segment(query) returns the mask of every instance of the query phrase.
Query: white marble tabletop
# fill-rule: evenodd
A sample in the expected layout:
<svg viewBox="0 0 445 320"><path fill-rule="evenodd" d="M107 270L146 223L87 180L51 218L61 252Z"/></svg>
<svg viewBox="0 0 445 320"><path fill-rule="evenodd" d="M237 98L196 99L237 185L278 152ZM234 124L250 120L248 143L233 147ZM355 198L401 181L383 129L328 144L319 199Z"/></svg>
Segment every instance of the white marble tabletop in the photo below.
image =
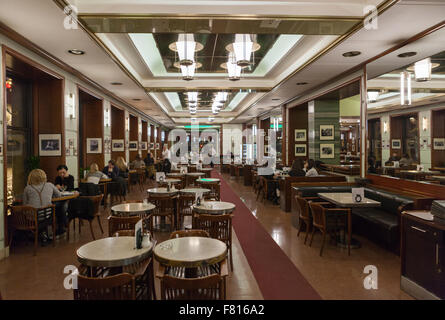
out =
<svg viewBox="0 0 445 320"><path fill-rule="evenodd" d="M217 239L202 237L183 237L166 240L155 247L153 252L156 259L162 264L170 266L194 267L198 267L204 264L214 264L224 260L227 254L227 247L225 243Z"/></svg>
<svg viewBox="0 0 445 320"><path fill-rule="evenodd" d="M135 214L144 213L151 210L155 209L155 205L151 203L127 203L123 204L119 204L112 207L111 210L112 212L130 214Z"/></svg>
<svg viewBox="0 0 445 320"><path fill-rule="evenodd" d="M168 192L166 187L159 187L157 188L151 188L147 190L148 193L161 194L174 194L179 193L179 189L170 188L170 192L169 190Z"/></svg>
<svg viewBox="0 0 445 320"><path fill-rule="evenodd" d="M206 174L202 172L192 172L190 173L186 173L187 176L202 176Z"/></svg>
<svg viewBox="0 0 445 320"><path fill-rule="evenodd" d="M183 181L180 179L174 179L168 178L166 179L162 180L164 181L159 181L158 183L168 184L169 183L180 183Z"/></svg>
<svg viewBox="0 0 445 320"><path fill-rule="evenodd" d="M226 214L230 213L234 211L236 207L235 204L229 202L215 201L203 201L199 206L195 205L193 205L193 211L198 213L211 214Z"/></svg>
<svg viewBox="0 0 445 320"><path fill-rule="evenodd" d="M214 169L212 168L201 168L200 171L207 172L207 171L211 171Z"/></svg>
<svg viewBox="0 0 445 320"><path fill-rule="evenodd" d="M166 176L169 177L181 177L185 175L184 173L177 172L175 173L167 173Z"/></svg>
<svg viewBox="0 0 445 320"><path fill-rule="evenodd" d="M86 266L95 267L119 267L129 265L145 259L151 254L153 248L153 244L151 241L148 246L140 249L135 249L135 241L134 237L109 237L90 242L84 245L77 250L78 261Z"/></svg>
<svg viewBox="0 0 445 320"><path fill-rule="evenodd" d="M353 200L352 193L344 192L346 193L318 193L318 196L323 199L333 203L339 207L343 207L347 208L354 207L377 207L381 205L381 203L377 201L364 197L361 202L356 202Z"/></svg>
<svg viewBox="0 0 445 320"><path fill-rule="evenodd" d="M202 188L185 188L180 190L181 193L203 193L203 194L211 192L211 190L210 189Z"/></svg>
<svg viewBox="0 0 445 320"><path fill-rule="evenodd" d="M196 182L203 183L211 183L220 182L220 179L216 178L199 178L201 179L197 179Z"/></svg>

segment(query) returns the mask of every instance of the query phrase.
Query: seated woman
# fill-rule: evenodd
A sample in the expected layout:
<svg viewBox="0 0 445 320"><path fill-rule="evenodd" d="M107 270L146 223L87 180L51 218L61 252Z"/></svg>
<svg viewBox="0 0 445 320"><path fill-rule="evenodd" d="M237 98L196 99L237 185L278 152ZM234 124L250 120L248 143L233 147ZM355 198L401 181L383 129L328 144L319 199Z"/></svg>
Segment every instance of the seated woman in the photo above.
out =
<svg viewBox="0 0 445 320"><path fill-rule="evenodd" d="M306 172L305 176L308 177L318 176L318 173L315 167L315 161L312 159L310 159L306 161L304 165L304 168Z"/></svg>
<svg viewBox="0 0 445 320"><path fill-rule="evenodd" d="M107 179L108 177L106 174L100 171L98 166L95 162L90 165L90 169L86 177L87 181L88 182L96 184L98 184L101 179Z"/></svg>
<svg viewBox="0 0 445 320"><path fill-rule="evenodd" d="M124 196L126 196L128 190L127 189L128 186L125 180L127 177L128 179L129 170L125 159L121 156L117 158L116 163L116 167L118 168L119 172L117 179L116 177L116 181L120 184L123 197Z"/></svg>
<svg viewBox="0 0 445 320"><path fill-rule="evenodd" d="M404 153L402 157L399 161L399 163L400 167L404 167L409 166L412 164L412 161L407 153Z"/></svg>
<svg viewBox="0 0 445 320"><path fill-rule="evenodd" d="M298 158L293 161L291 169L289 172L289 175L292 176L305 176L306 174L306 173L303 169L304 164L301 158Z"/></svg>
<svg viewBox="0 0 445 320"><path fill-rule="evenodd" d="M145 167L145 163L144 162L139 154L137 154L134 160L130 163L130 167L133 169L140 169Z"/></svg>
<svg viewBox="0 0 445 320"><path fill-rule="evenodd" d="M51 183L47 181L47 175L43 170L39 169L35 169L30 172L28 178L27 185L24 190L23 199L23 205L30 206L36 208L41 208L50 206L52 203L52 197L62 197L61 192ZM66 208L64 211L64 205L60 206L56 205L56 212L58 227L56 234L60 234L64 232L64 230L66 223Z"/></svg>
<svg viewBox="0 0 445 320"><path fill-rule="evenodd" d="M154 179L155 173L154 160L152 155L151 152L148 152L146 157L144 160L148 177L148 178L153 179Z"/></svg>
<svg viewBox="0 0 445 320"><path fill-rule="evenodd" d="M59 165L57 168L58 175L55 180L55 186L56 186L58 190L63 191L67 190L68 191L73 191L74 189L74 177L68 173L68 169L66 165Z"/></svg>

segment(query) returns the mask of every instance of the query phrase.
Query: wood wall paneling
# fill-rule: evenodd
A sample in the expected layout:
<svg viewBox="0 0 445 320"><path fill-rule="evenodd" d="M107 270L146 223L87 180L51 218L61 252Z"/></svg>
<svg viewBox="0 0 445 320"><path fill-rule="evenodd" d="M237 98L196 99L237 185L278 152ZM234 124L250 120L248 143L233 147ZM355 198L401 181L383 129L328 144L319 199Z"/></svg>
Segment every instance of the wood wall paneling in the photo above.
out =
<svg viewBox="0 0 445 320"><path fill-rule="evenodd" d="M306 145L306 149L307 155L304 157L298 157L304 159L305 161L308 157L309 148L308 143L308 105L309 104L305 103L301 105L290 109L289 110L289 116L288 123L289 131L288 129L289 134L288 141L289 141L288 148L289 158L288 165L291 166L293 162L297 157L295 155L295 144L302 144ZM306 129L306 141L295 141L295 129Z"/></svg>
<svg viewBox="0 0 445 320"><path fill-rule="evenodd" d="M130 126L129 137L129 141L138 141L138 119L136 116L130 115L129 118ZM130 151L129 153L130 157L130 161L133 161L138 153L138 151Z"/></svg>
<svg viewBox="0 0 445 320"><path fill-rule="evenodd" d="M142 150L141 152L142 158L145 158L148 152L149 144L148 138L148 134L147 129L148 131L148 124L146 121L142 120L142 132L141 141L143 142L147 142L147 150Z"/></svg>
<svg viewBox="0 0 445 320"><path fill-rule="evenodd" d="M445 109L440 110L435 110L432 112L431 131L431 159L432 167L445 167L445 150L434 150L434 138L445 138Z"/></svg>
<svg viewBox="0 0 445 320"><path fill-rule="evenodd" d="M88 93L80 89L79 90L79 102L81 117L80 121L82 122L81 129L79 133L79 139L83 146L82 151L83 155L82 159L82 163L79 163L79 166L85 168L89 167L93 163L97 163L101 170L105 165L104 160L104 125L97 125L97 123L104 123L103 104L103 100L94 97ZM100 138L102 142L102 153L87 153L87 138Z"/></svg>
<svg viewBox="0 0 445 320"><path fill-rule="evenodd" d="M125 147L125 111L113 106L111 106L111 134L112 140L117 140L115 139L124 140L124 149ZM124 158L125 160L125 151L112 151L111 156L112 159L115 160L120 156Z"/></svg>

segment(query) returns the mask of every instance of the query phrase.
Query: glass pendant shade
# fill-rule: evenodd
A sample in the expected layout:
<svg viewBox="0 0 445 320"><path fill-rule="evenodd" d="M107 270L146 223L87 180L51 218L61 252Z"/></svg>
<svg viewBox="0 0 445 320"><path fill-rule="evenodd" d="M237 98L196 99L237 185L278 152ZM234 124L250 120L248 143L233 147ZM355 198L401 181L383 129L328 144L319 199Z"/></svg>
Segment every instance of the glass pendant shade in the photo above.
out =
<svg viewBox="0 0 445 320"><path fill-rule="evenodd" d="M241 75L241 67L237 65L234 54L230 52L229 57L227 63L227 67L229 78L229 80L234 81L239 80Z"/></svg>
<svg viewBox="0 0 445 320"><path fill-rule="evenodd" d="M400 91L401 105L411 105L412 101L411 82L411 73L404 71L406 72L401 72L400 77Z"/></svg>
<svg viewBox="0 0 445 320"><path fill-rule="evenodd" d="M187 92L187 96L189 104L195 104L197 103L198 93L199 92Z"/></svg>
<svg viewBox="0 0 445 320"><path fill-rule="evenodd" d="M196 46L196 41L195 43L193 34L181 34L178 36L178 40L176 43L176 48L178 53L179 59L179 64L182 66L188 66L193 64L195 60L194 57Z"/></svg>
<svg viewBox="0 0 445 320"><path fill-rule="evenodd" d="M431 80L432 67L431 58L427 58L422 60L415 63L414 65L414 69L415 77L416 81L421 82Z"/></svg>
<svg viewBox="0 0 445 320"><path fill-rule="evenodd" d="M249 34L236 34L235 37L235 42L233 43L233 47L235 55L236 63L238 66L243 67L248 66L250 63L250 59L253 49L253 43Z"/></svg>
<svg viewBox="0 0 445 320"><path fill-rule="evenodd" d="M196 66L194 62L193 64L185 66L183 65L180 66L182 75L184 80L188 81L193 80L193 79L195 72L195 68Z"/></svg>

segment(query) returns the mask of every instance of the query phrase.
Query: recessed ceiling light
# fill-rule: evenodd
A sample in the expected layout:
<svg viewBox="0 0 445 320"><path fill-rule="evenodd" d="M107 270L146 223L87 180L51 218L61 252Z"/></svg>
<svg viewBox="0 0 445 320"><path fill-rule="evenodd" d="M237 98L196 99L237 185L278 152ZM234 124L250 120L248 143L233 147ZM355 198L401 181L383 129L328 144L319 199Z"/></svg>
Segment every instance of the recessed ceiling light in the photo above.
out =
<svg viewBox="0 0 445 320"><path fill-rule="evenodd" d="M398 54L398 57L403 58L415 56L418 53L416 52L406 52L404 53Z"/></svg>
<svg viewBox="0 0 445 320"><path fill-rule="evenodd" d="M114 86L122 85L122 83L118 82L112 82L111 85L116 85Z"/></svg>
<svg viewBox="0 0 445 320"><path fill-rule="evenodd" d="M68 53L75 55L84 55L85 53L85 51L76 49L72 49L68 50Z"/></svg>
<svg viewBox="0 0 445 320"><path fill-rule="evenodd" d="M305 85L309 83L305 82L297 82L296 85L300 85L299 86L301 85Z"/></svg>
<svg viewBox="0 0 445 320"><path fill-rule="evenodd" d="M354 57L359 55L362 53L359 51L348 51L350 52L346 52L342 54L345 57Z"/></svg>
<svg viewBox="0 0 445 320"><path fill-rule="evenodd" d="M138 98L134 98L136 99L133 99L133 101L140 101L142 100Z"/></svg>
<svg viewBox="0 0 445 320"><path fill-rule="evenodd" d="M279 98L273 98L272 101L278 101L282 99Z"/></svg>

